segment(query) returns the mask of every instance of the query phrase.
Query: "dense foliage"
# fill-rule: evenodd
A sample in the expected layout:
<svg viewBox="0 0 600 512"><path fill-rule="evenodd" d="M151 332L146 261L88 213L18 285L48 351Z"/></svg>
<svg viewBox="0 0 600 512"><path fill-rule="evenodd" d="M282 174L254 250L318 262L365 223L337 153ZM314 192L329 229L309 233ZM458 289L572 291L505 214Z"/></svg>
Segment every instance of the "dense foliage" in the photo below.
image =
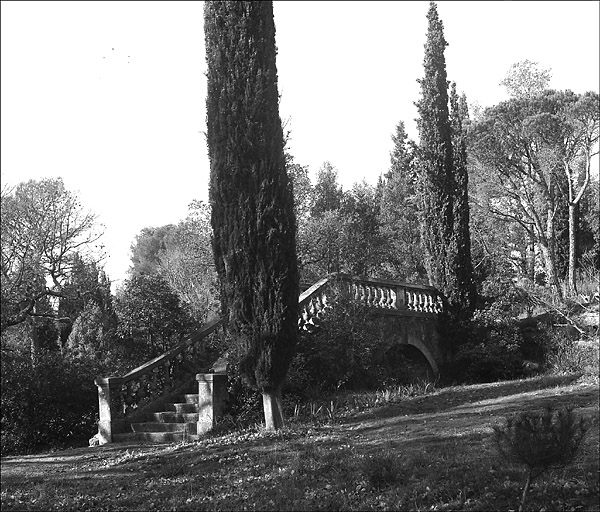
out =
<svg viewBox="0 0 600 512"><path fill-rule="evenodd" d="M237 346L231 356L230 414L257 422L261 396L256 389L282 383L289 399L311 399L316 395L361 388L383 388L423 376L422 360L379 336L368 311L339 297L314 333L301 335L296 346L297 275L305 288L334 271L422 284L430 279L448 295L451 305L466 305L458 323L441 327L446 340L452 342L453 363L441 369L443 383L494 381L530 375L532 371L576 375L598 382L598 326L579 321L597 315L598 272L600 268L600 185L590 169L598 141L598 94L548 90L549 74L528 60L513 66L504 82L512 98L469 116L466 101L446 79L443 25L431 4L419 113L420 142L410 140L401 120L392 135L391 165L374 186L362 181L345 190L338 181L344 171L325 161L311 182L311 170L286 152L278 115L273 21L271 3L207 3L209 76L209 145L213 164L210 206L196 200L180 223L142 229L132 244L130 273L115 292L101 265L102 249L94 218L60 179L30 181L2 191L1 241L2 383L1 433L3 455L85 440L94 434L98 406L94 377L122 374L158 355L224 309L234 335L220 349Z"/></svg>
<svg viewBox="0 0 600 512"><path fill-rule="evenodd" d="M296 257L296 224L292 186L286 171L283 134L278 109L275 30L272 2L214 2L205 3L205 35L208 70L207 119L207 138L211 170L209 196L212 210L213 244L216 267L220 280L220 299L227 326L232 334L234 352L239 359L240 371L249 385L262 391L264 399L279 400L280 386L285 376L296 346L299 281ZM265 418L270 428L279 428L282 422L280 408L270 425L265 406Z"/></svg>
<svg viewBox="0 0 600 512"><path fill-rule="evenodd" d="M87 441L96 428L98 400L97 389L93 381L98 375L107 371L107 366L101 364L93 358L65 358L60 352L42 351L37 361L33 361L27 352L3 351L1 362L2 373L1 378L2 391L1 398L1 445L2 455L34 452L42 448L72 446L80 446Z"/></svg>
<svg viewBox="0 0 600 512"><path fill-rule="evenodd" d="M483 116L469 129L469 148L472 159L472 173L476 181L475 199L484 212L508 227L514 234L505 240L512 245L507 251L518 251L530 278L536 274L536 261L541 255L542 271L546 281L557 295L561 294L560 278L566 277L571 291L575 291L575 269L578 259L587 248L578 248L581 242L586 243L585 237L577 237L578 228L576 219L582 215L577 209L589 188L598 187L592 180L590 172L591 158L598 139L598 95L594 93L578 95L569 91L557 91L547 90L538 95L511 99L485 110ZM540 255L535 255L534 248L538 248Z"/></svg>
<svg viewBox="0 0 600 512"><path fill-rule="evenodd" d="M177 295L169 286L165 279L158 275L143 275L132 276L121 289L117 297L116 312L119 320L118 333L122 343L133 354L140 364L161 354L181 342L183 336L199 326L191 316L189 309L182 305Z"/></svg>
<svg viewBox="0 0 600 512"><path fill-rule="evenodd" d="M468 216L466 157L461 125L466 113L459 111L457 98L452 99L452 112L449 108L448 84L444 52L447 45L443 31L443 24L438 15L436 5L432 1L428 14L428 27L424 61L424 78L419 81L421 88L421 98L416 104L420 115L417 121L419 132L418 182L420 205L421 239L426 255L425 261L430 284L442 291L448 300L451 315L457 318L468 317L474 306L475 297L473 283Z"/></svg>

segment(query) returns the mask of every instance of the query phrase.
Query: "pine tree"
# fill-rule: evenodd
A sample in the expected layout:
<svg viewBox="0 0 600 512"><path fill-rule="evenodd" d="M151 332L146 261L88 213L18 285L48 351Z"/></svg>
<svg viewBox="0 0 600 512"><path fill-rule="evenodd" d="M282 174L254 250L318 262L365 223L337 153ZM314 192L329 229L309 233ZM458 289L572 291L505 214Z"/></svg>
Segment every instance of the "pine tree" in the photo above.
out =
<svg viewBox="0 0 600 512"><path fill-rule="evenodd" d="M216 266L221 285L221 303L243 380L250 386L262 392L266 429L277 429L283 425L281 406L281 385L293 356L297 340L298 293L299 289L295 241L296 225L292 186L285 169L284 140L278 108L275 32L272 2L248 1L240 2L208 1L204 13L208 87L207 102L207 138L211 170L209 196L212 209L213 245Z"/></svg>
<svg viewBox="0 0 600 512"><path fill-rule="evenodd" d="M428 14L428 30L424 61L425 76L420 81L422 97L416 104L419 112L418 126L420 138L419 147L419 172L418 181L421 216L421 241L426 254L425 263L430 284L441 290L448 300L451 314L456 318L468 315L473 305L472 268L468 227L468 209L466 155L460 129L458 109L452 119L449 108L448 83L444 53L447 43L444 37L443 24L438 15L436 4L431 2Z"/></svg>

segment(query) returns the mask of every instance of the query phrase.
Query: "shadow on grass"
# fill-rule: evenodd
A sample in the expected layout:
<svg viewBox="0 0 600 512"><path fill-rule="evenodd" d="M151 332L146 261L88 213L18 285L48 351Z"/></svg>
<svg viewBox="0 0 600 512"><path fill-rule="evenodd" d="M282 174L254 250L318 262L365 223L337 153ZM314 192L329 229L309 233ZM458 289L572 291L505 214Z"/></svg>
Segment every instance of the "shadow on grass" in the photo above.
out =
<svg viewBox="0 0 600 512"><path fill-rule="evenodd" d="M557 376L555 377L541 377L517 381L508 381L470 386L464 386L444 388L435 394L405 399L366 411L347 418L340 419L339 423L351 425L355 423L394 416L419 415L441 412L466 406L480 409L482 401L503 400L510 401L519 400L516 395L531 393L561 386L568 386L576 380L578 376ZM579 395L582 390L576 390L574 394Z"/></svg>

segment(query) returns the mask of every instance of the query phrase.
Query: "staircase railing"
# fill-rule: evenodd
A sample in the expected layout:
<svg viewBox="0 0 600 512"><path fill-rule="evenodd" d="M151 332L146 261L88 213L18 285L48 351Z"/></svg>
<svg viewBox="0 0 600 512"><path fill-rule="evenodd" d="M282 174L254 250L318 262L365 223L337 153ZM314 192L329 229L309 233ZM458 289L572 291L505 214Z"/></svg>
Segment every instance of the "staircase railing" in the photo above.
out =
<svg viewBox="0 0 600 512"><path fill-rule="evenodd" d="M145 409L153 402L173 391L176 383L181 383L181 378L198 372L201 356L206 353L206 339L223 325L223 318L217 318L208 323L201 329L167 352L120 377L99 378L95 380L99 395L99 434L101 444L111 442L114 434L125 432L134 415ZM320 280L305 291L299 297L299 312L298 325L299 329L310 332L318 325L319 319L332 305L332 294L341 291L347 294L354 300L376 309L381 313L409 316L435 316L442 311L442 301L439 293L434 287L401 283L393 281L353 276L349 274L336 273Z"/></svg>
<svg viewBox="0 0 600 512"><path fill-rule="evenodd" d="M220 317L208 323L201 329L187 338L178 345L159 356L149 361L120 377L99 378L95 380L99 396L99 435L101 444L112 441L112 436L126 431L133 415L143 409L156 399L169 393L182 377L189 376L199 371L198 365L206 349L205 343L209 336L224 324Z"/></svg>

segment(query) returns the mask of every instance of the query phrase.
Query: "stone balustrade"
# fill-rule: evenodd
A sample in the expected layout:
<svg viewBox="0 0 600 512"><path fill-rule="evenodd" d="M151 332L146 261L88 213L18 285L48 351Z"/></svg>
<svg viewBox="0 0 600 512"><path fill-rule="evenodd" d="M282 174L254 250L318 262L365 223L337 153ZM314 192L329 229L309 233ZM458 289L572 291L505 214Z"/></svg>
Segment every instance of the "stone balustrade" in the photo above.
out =
<svg viewBox="0 0 600 512"><path fill-rule="evenodd" d="M321 280L304 292L300 297L300 312L298 322L300 329L310 331L318 324L318 320L327 309L331 307L331 296L341 291L349 295L353 300L386 313L408 316L435 316L442 312L443 308L442 298L438 291L430 286L410 284L386 280L358 277L347 274L338 273Z"/></svg>
<svg viewBox="0 0 600 512"><path fill-rule="evenodd" d="M328 296L330 292L330 288L329 284L330 278L324 278L313 285L300 295L299 300L299 311L298 326L300 330L311 332L318 324L318 320L327 309L331 307L328 303Z"/></svg>
<svg viewBox="0 0 600 512"><path fill-rule="evenodd" d="M442 298L437 290L430 286L410 284L378 279L357 277L346 274L337 274L338 282L346 283L347 291L354 300L367 306L383 310L393 311L398 314L410 316L414 314L421 316L435 316L442 312L443 308Z"/></svg>

